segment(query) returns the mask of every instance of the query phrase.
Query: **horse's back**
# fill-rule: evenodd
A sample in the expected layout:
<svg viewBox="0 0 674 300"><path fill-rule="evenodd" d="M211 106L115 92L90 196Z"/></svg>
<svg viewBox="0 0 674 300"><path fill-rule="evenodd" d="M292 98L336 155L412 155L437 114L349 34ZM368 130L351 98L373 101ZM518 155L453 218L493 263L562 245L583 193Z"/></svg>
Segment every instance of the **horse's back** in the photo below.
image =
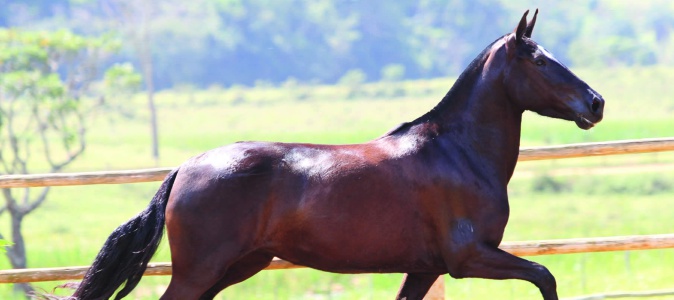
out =
<svg viewBox="0 0 674 300"><path fill-rule="evenodd" d="M319 182L333 176L332 171L344 167L345 162L338 158L340 151L338 146L263 142L240 142L205 152L188 160L180 166L170 197L167 212L170 222L172 216L181 216L185 219L210 217L223 220L215 221L225 226L225 221L234 226L247 221L238 219L245 218L251 221L263 219L272 221L297 211L308 190Z"/></svg>
<svg viewBox="0 0 674 300"><path fill-rule="evenodd" d="M250 211L261 205L274 206L273 213L282 214L289 210L299 210L307 199L324 198L334 192L332 187L352 180L352 175L372 166L360 145L343 146L262 142L240 142L205 152L188 160L180 166L169 201L169 210L176 210L183 206L186 211L202 210L206 209L210 212L228 209L227 213L232 213L239 207Z"/></svg>

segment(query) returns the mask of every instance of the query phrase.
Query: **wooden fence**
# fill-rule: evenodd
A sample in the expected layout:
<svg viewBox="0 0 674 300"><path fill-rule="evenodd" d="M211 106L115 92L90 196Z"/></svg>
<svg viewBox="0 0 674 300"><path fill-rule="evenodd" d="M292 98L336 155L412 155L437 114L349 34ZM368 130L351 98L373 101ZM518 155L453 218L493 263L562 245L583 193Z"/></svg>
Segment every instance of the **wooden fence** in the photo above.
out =
<svg viewBox="0 0 674 300"><path fill-rule="evenodd" d="M518 256L531 256L596 252L619 251L674 248L674 234L662 234L660 235L632 236L616 237L569 239L549 240L518 242L505 242L500 245L501 249ZM89 266L80 267L44 268L13 270L6 270L0 271L0 283L16 283L37 282L61 280L73 280L82 279ZM150 263L144 275L152 276L171 274L171 263ZM266 270L278 270L300 268L305 267L297 265L275 258Z"/></svg>
<svg viewBox="0 0 674 300"><path fill-rule="evenodd" d="M505 242L499 247L515 255L522 256L613 251L674 248L674 234L615 237L556 240L517 242ZM172 168L158 168L152 169L119 171L24 175L0 175L0 188L17 188L28 187L131 183L157 181L161 181ZM546 147L524 148L520 150L519 161L584 157L608 155L674 151L674 138L660 138L656 139L629 140L599 143L588 143ZM60 268L11 270L0 271L0 283L14 283L81 279L88 267L66 267ZM171 266L167 263L154 263L149 265L145 275L171 275ZM444 299L444 284L441 276L425 299L431 300ZM267 269L272 270L298 268L302 267L276 258Z"/></svg>
<svg viewBox="0 0 674 300"><path fill-rule="evenodd" d="M156 168L151 169L116 171L70 173L15 175L0 175L0 188L10 188L56 186L88 185L95 184L116 184L158 181L162 180L172 168ZM598 143L586 143L544 147L528 148L521 148L518 161L525 161L600 156L622 154L631 154L670 151L674 151L674 138L659 138L655 139L628 140Z"/></svg>

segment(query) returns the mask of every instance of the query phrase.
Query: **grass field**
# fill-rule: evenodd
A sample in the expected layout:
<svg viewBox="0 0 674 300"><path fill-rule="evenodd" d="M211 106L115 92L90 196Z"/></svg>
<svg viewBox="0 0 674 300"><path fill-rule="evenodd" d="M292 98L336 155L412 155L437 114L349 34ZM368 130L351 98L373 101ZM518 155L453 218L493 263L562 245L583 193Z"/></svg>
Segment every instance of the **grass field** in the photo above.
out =
<svg viewBox="0 0 674 300"><path fill-rule="evenodd" d="M309 87L212 89L192 92L163 92L157 95L160 119L161 161L155 162L150 157L147 115L142 97L124 100L125 110L133 112L134 118L100 115L92 121L88 151L68 171L113 170L175 165L205 150L240 140L267 140L324 143L356 143L375 138L400 122L411 120L428 110L443 97L453 79L443 78L390 85L370 84L355 90L330 86ZM647 169L635 173L595 174L587 171L601 168L644 165L674 165L674 153L662 153L520 163L511 185L511 219L505 234L508 241L641 234L673 233L674 226L674 168L654 172ZM89 265L110 231L145 207L160 183L139 184L62 187L54 188L44 206L24 222L30 267ZM572 123L525 114L522 139L523 146L674 136L674 103L669 85L674 79L674 68L646 68L577 72L607 99L605 120L592 130L583 132ZM607 291L674 288L674 250L548 256L531 258L548 266L557 277L560 295L564 297ZM309 270L263 271L253 278L222 293L219 299L393 299L402 275L338 275ZM537 289L528 283L516 281L454 280L446 278L448 299L540 299ZM169 282L167 277L145 278L134 293L133 299L155 299ZM169 261L168 248L163 244L154 261ZM0 287L0 299L14 299L9 285ZM0 231L7 232L7 217L0 218ZM38 287L51 290L57 283L41 283ZM6 259L0 259L0 268L7 268ZM561 175L554 173L561 169L572 170Z"/></svg>

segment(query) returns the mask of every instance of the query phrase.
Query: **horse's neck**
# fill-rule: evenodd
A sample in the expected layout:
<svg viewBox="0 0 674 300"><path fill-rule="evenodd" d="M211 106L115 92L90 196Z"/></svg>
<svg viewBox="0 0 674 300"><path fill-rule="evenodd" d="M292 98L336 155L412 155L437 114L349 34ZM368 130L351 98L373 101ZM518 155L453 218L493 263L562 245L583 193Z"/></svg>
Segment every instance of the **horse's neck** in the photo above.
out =
<svg viewBox="0 0 674 300"><path fill-rule="evenodd" d="M443 129L440 138L456 141L461 138L460 143L476 154L475 159L479 159L492 165L505 181L509 181L517 162L521 130L522 111L511 104L506 95L502 80L491 79L487 76L466 76L463 81L458 83L435 110L435 120Z"/></svg>

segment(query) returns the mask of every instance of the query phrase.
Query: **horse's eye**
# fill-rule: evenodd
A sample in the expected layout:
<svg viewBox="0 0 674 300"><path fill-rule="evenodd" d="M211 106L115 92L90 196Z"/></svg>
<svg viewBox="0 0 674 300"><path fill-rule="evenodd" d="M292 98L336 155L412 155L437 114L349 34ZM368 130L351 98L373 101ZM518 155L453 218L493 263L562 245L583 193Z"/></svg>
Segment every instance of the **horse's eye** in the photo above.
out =
<svg viewBox="0 0 674 300"><path fill-rule="evenodd" d="M545 66L546 64L545 60L541 59L537 59L535 62L536 65L539 66Z"/></svg>

